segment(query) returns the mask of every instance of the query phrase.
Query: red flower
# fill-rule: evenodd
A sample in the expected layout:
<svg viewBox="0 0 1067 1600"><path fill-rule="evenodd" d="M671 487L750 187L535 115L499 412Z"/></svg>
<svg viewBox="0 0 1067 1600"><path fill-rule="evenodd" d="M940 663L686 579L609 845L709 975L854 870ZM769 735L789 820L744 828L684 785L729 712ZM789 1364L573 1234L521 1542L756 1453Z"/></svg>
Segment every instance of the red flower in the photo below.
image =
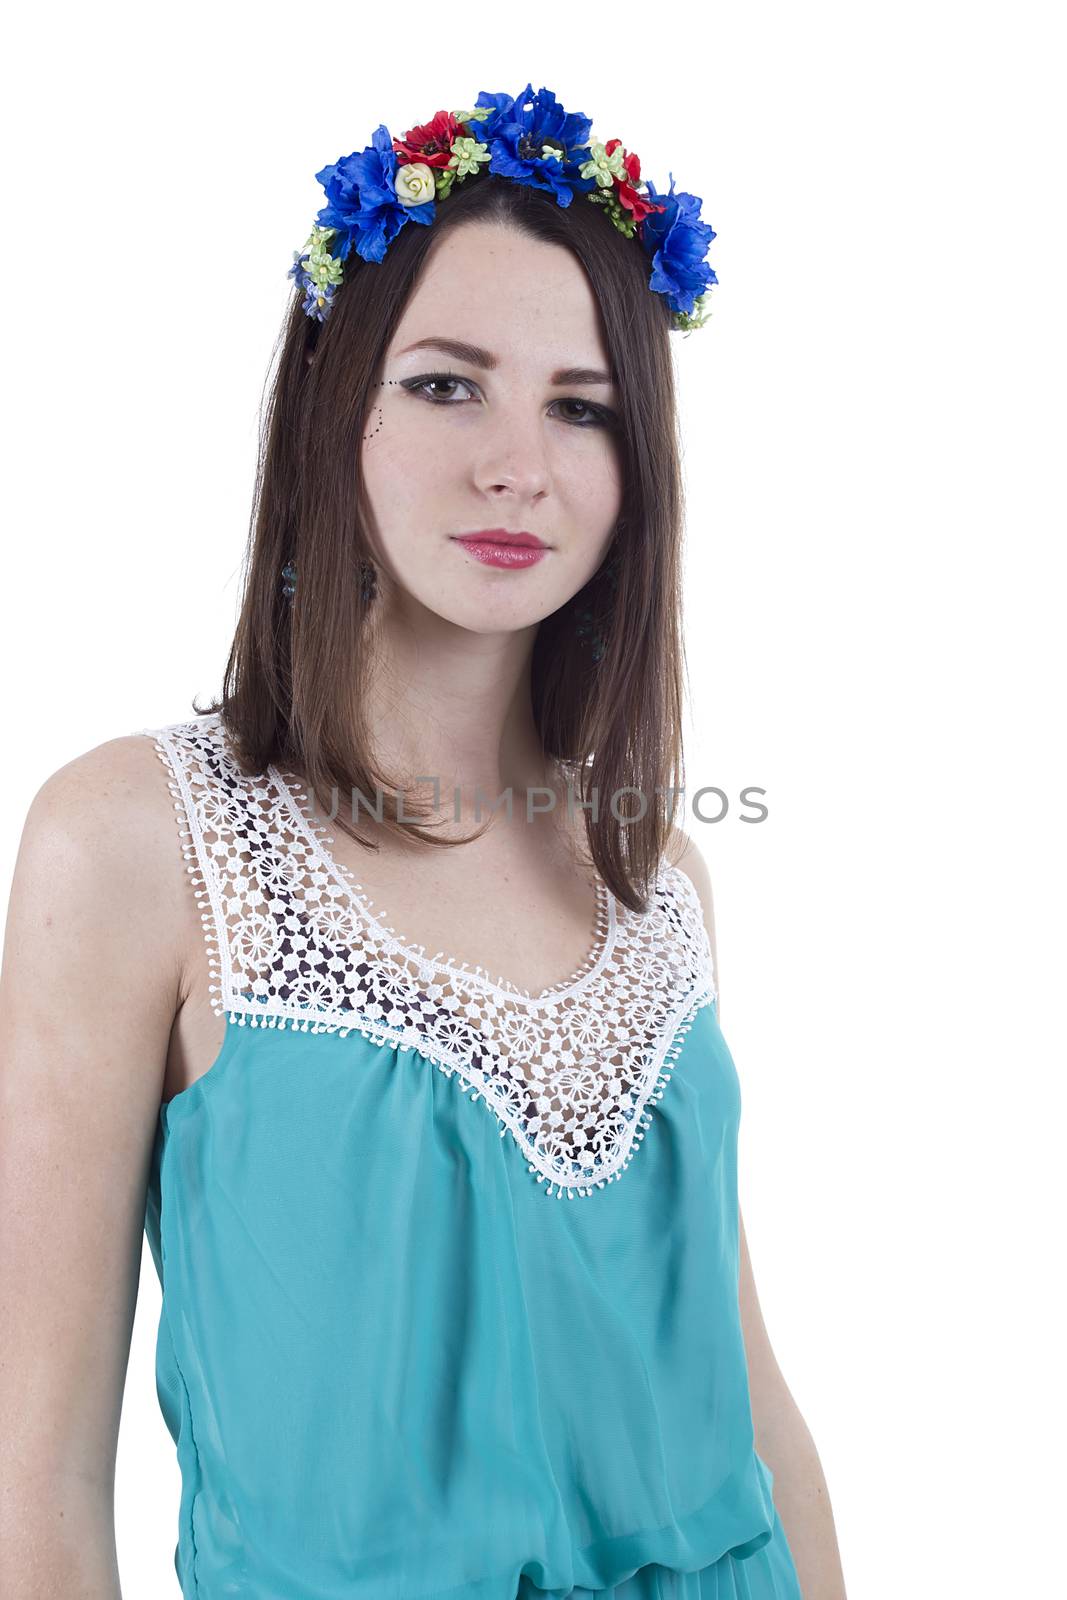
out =
<svg viewBox="0 0 1067 1600"><path fill-rule="evenodd" d="M635 153L625 153L623 157L623 166L630 181L616 180L615 191L620 204L630 210L636 222L640 222L649 214L666 210L664 205L651 203L637 191L637 185L640 181L640 159ZM605 152L610 155L622 145L620 139L612 139L605 144Z"/></svg>
<svg viewBox="0 0 1067 1600"><path fill-rule="evenodd" d="M402 139L394 138L392 142L394 152L400 157L402 162L422 162L431 167L445 168L451 158L451 142L465 132L465 125L461 123L448 111L437 111L430 123L415 126L406 133Z"/></svg>

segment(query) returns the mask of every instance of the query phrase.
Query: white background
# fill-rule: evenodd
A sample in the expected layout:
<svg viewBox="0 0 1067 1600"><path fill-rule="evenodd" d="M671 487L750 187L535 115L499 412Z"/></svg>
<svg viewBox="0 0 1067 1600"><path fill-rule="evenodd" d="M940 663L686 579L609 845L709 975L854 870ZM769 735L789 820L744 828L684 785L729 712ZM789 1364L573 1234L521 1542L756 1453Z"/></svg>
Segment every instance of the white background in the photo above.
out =
<svg viewBox="0 0 1067 1600"><path fill-rule="evenodd" d="M1064 400L1063 54L1048 7L931 4L779 4L695 9L419 7L179 6L53 5L10 24L4 105L5 501L2 656L7 734L0 822L0 886L6 895L27 805L49 773L105 739L185 717L219 687L237 602L262 384L289 293L288 267L323 200L315 171L367 142L380 120L395 133L487 90L545 86L641 155L645 176L698 194L716 231L714 317L698 334L674 339L687 445L690 786L766 787L768 822L689 823L710 863L716 898L723 1025L742 1079L742 1206L770 1336L827 1470L851 1599L1051 1594L1060 1577L1062 1328L1052 1318L1060 1254L1052 1173L1062 1142L1063 803L1061 654ZM146 1246L119 1443L116 1518L125 1595L175 1596L178 1472L153 1389L159 1287Z"/></svg>

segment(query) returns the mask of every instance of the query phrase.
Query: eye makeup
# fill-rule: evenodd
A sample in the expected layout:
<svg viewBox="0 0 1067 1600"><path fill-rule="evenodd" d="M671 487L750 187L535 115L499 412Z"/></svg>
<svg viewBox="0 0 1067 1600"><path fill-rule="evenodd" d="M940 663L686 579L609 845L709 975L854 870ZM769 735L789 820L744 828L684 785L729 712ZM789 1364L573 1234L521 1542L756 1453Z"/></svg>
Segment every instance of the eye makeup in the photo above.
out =
<svg viewBox="0 0 1067 1600"><path fill-rule="evenodd" d="M448 398L433 395L425 392L432 384L459 384L472 391L476 388L472 381L450 371L437 371L398 381L401 387L408 392L418 395L432 405L451 406L460 403ZM572 426L580 428L600 427L614 429L619 427L619 420L614 410L577 396L573 396L554 401L554 405L580 405L590 420L565 418Z"/></svg>

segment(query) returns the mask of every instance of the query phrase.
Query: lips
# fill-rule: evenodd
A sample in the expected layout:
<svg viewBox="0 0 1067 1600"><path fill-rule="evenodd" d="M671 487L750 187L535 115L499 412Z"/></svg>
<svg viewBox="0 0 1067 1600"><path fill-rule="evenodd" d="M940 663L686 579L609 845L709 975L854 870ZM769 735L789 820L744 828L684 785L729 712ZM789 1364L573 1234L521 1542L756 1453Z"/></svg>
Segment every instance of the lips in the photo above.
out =
<svg viewBox="0 0 1067 1600"><path fill-rule="evenodd" d="M458 543L469 557L486 567L515 570L531 567L544 559L550 547L530 532L497 529L452 536L452 542Z"/></svg>
<svg viewBox="0 0 1067 1600"><path fill-rule="evenodd" d="M451 536L458 542L466 544L491 544L510 547L541 549L545 548L545 542L535 535L526 531L514 532L502 529L487 529Z"/></svg>

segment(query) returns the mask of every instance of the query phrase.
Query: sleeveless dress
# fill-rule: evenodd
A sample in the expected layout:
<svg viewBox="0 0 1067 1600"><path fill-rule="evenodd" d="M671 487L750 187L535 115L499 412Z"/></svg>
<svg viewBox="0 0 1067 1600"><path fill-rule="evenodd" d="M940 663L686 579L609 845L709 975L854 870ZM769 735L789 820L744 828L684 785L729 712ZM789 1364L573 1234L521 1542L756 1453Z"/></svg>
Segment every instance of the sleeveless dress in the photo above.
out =
<svg viewBox="0 0 1067 1600"><path fill-rule="evenodd" d="M597 944L572 978L538 995L401 941L327 847L334 841L296 777L272 766L261 776L242 775L217 712L147 730L167 771L180 845L201 915L215 1011L227 1019L222 1047L208 1072L160 1107L144 1223L162 1290L155 1387L182 1473L175 1570L187 1600L798 1600L801 1591L765 1463L756 1455L739 1307L738 1076L718 1026L711 953L698 895L683 871L663 863L647 913L632 913L599 878Z"/></svg>

